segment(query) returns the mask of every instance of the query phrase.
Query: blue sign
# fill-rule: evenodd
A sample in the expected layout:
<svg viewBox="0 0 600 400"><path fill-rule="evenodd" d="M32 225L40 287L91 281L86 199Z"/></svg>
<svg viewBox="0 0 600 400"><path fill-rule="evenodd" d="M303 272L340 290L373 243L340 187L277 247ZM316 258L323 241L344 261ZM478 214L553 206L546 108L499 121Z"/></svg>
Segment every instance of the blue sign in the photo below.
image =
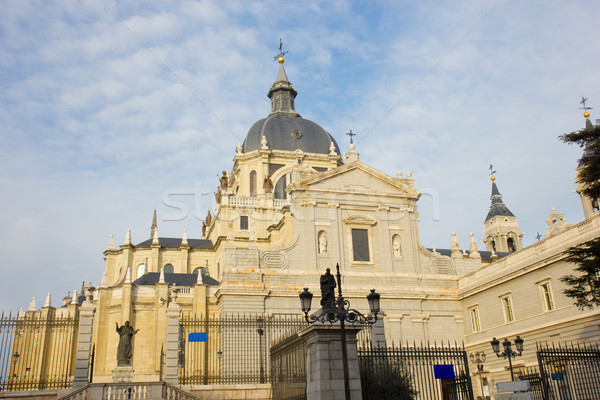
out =
<svg viewBox="0 0 600 400"><path fill-rule="evenodd" d="M207 333L199 332L195 332L197 333L189 333L188 340L188 342L207 342Z"/></svg>
<svg viewBox="0 0 600 400"><path fill-rule="evenodd" d="M551 374L552 380L560 381L563 381L564 379L564 377L562 373L553 373Z"/></svg>
<svg viewBox="0 0 600 400"><path fill-rule="evenodd" d="M453 367L453 365L434 365L434 373L435 379L455 379L455 375Z"/></svg>

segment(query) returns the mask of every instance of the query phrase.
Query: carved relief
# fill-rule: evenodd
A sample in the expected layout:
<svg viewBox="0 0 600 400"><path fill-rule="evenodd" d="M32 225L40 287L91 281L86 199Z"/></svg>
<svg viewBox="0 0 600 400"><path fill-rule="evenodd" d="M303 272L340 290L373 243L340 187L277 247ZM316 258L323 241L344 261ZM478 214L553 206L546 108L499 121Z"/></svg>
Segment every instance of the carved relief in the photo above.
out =
<svg viewBox="0 0 600 400"><path fill-rule="evenodd" d="M318 237L318 253L323 255L328 253L327 252L327 244L328 246L327 239L327 233L324 231L320 231Z"/></svg>
<svg viewBox="0 0 600 400"><path fill-rule="evenodd" d="M400 236L396 234L397 235L393 235L392 241L393 249L393 254L394 258L400 258L402 257L401 240Z"/></svg>

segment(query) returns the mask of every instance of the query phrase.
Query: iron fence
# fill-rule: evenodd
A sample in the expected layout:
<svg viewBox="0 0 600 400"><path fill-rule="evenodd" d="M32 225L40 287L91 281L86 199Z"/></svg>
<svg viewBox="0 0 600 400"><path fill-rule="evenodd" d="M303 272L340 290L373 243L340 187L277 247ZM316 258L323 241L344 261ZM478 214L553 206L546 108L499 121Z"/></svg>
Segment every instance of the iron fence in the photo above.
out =
<svg viewBox="0 0 600 400"><path fill-rule="evenodd" d="M228 314L209 318L192 316L183 316L180 322L181 331L180 340L179 384L240 384L271 383L271 361L269 349L273 343L283 338L288 337L307 326L304 319L297 315L245 315Z"/></svg>
<svg viewBox="0 0 600 400"><path fill-rule="evenodd" d="M467 354L463 346L453 345L407 345L406 346L382 348L373 348L363 345L358 351L359 363L361 370L361 383L363 399L403 398L413 392L414 398L425 400L473 400L473 394L468 365ZM445 366L438 369L455 377L452 379L436 379L435 372L438 366Z"/></svg>
<svg viewBox="0 0 600 400"><path fill-rule="evenodd" d="M5 391L69 388L72 384L78 327L78 320L72 316L56 316L51 312L47 314L37 313L13 316L12 314L0 316L0 390Z"/></svg>
<svg viewBox="0 0 600 400"><path fill-rule="evenodd" d="M536 346L543 398L547 400L571 399L586 400L595 400L600 398L600 350L598 344L572 344L568 345L562 344L538 344Z"/></svg>
<svg viewBox="0 0 600 400"><path fill-rule="evenodd" d="M306 367L306 354L305 339L295 334L283 340L282 340L271 347L271 375L273 399L282 400L302 400L306 399L307 376Z"/></svg>

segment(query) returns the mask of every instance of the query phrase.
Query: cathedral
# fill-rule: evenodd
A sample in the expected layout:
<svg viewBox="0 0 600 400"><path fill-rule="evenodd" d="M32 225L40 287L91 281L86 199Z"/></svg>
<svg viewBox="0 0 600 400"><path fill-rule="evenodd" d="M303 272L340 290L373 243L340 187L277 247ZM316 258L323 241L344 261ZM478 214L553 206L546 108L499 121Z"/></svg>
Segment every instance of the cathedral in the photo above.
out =
<svg viewBox="0 0 600 400"><path fill-rule="evenodd" d="M381 318L378 326L384 343L464 343L467 351L493 354L489 342L494 338L522 338L525 342L523 356L514 361L516 369L535 365L535 342L600 341L600 314L598 310L578 310L562 292L565 287L559 278L572 272L573 266L565 262L565 249L600 236L600 216L597 203L581 195L585 221L568 225L564 215L553 209L549 216L547 233L537 242L524 248L518 220L503 200L499 186L492 175L490 205L482 227L485 249L479 249L473 232L468 243L460 244L455 234L449 234L450 248L425 248L419 239L419 191L410 173L389 176L364 163L352 142L345 153L325 129L297 113L295 99L298 92L289 80L280 55L277 75L268 92L270 107L265 116L251 126L243 143L237 145L230 170L222 171L216 195L216 208L203 221L202 238L188 238L185 230L180 238L161 237L156 210L146 240L134 244L129 231L123 244L115 244L112 236L104 253L106 265L101 283L86 288L95 310L91 340L94 347L94 382L111 382L117 362L118 338L114 328L128 321L137 330L132 358L136 381L160 380L167 316L171 303L176 302L182 315L222 316L234 313L270 316L301 314L298 294L306 287L317 293L321 274L339 263L343 279L345 297L359 310L368 310L366 295L374 288L381 296ZM506 361L488 356L481 378L481 392L488 393L495 382L506 378ZM55 310L56 315L76 306L77 297ZM43 313L50 304L38 311L34 304L26 313Z"/></svg>

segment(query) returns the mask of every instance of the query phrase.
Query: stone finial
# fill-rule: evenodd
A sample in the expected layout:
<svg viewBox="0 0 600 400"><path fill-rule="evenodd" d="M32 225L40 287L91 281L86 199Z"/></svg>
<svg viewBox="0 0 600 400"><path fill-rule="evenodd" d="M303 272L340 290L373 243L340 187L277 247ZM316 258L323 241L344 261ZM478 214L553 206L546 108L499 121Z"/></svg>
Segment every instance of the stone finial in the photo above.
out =
<svg viewBox="0 0 600 400"><path fill-rule="evenodd" d="M159 244L159 241L157 229L154 230L154 235L152 239L152 244Z"/></svg>
<svg viewBox="0 0 600 400"><path fill-rule="evenodd" d="M17 318L20 319L24 318L25 314L23 307L22 306L19 310L18 315L17 313Z"/></svg>
<svg viewBox="0 0 600 400"><path fill-rule="evenodd" d="M241 143L238 143L236 147L236 154L241 155L242 153L242 147Z"/></svg>
<svg viewBox="0 0 600 400"><path fill-rule="evenodd" d="M109 239L108 250L115 250L114 241L114 236L111 234Z"/></svg>
<svg viewBox="0 0 600 400"><path fill-rule="evenodd" d="M129 229L128 228L124 244L125 246L129 246L132 245L131 234L131 230Z"/></svg>
<svg viewBox="0 0 600 400"><path fill-rule="evenodd" d="M266 150L268 149L268 143L265 135L262 135L261 142L261 149Z"/></svg>
<svg viewBox="0 0 600 400"><path fill-rule="evenodd" d="M183 232L181 245L188 245L188 243L186 229L184 228Z"/></svg>
<svg viewBox="0 0 600 400"><path fill-rule="evenodd" d="M197 280L196 284L199 285L203 284L203 282L201 270L202 269L198 268L197 273Z"/></svg>
<svg viewBox="0 0 600 400"><path fill-rule="evenodd" d="M402 171L397 171L397 175L399 179L402 179L402 173L403 175Z"/></svg>
<svg viewBox="0 0 600 400"><path fill-rule="evenodd" d="M336 155L337 154L335 150L336 150L336 149L335 145L333 141L330 142L330 148L329 146L330 153L328 154L332 155Z"/></svg>
<svg viewBox="0 0 600 400"><path fill-rule="evenodd" d="M124 283L131 283L131 269L129 266L127 269Z"/></svg>
<svg viewBox="0 0 600 400"><path fill-rule="evenodd" d="M406 173L407 178L410 178L408 179L412 178L412 171L411 173L410 171Z"/></svg>
<svg viewBox="0 0 600 400"><path fill-rule="evenodd" d="M86 300L86 302L91 303L93 300L93 293L95 289L96 288L91 285L91 282L88 282L88 286L87 284L84 288L84 293Z"/></svg>
<svg viewBox="0 0 600 400"><path fill-rule="evenodd" d="M51 294L52 293L48 292L43 308L51 307Z"/></svg>
<svg viewBox="0 0 600 400"><path fill-rule="evenodd" d="M70 305L71 304L76 304L78 303L77 294L77 290L74 290L73 295L71 301Z"/></svg>
<svg viewBox="0 0 600 400"><path fill-rule="evenodd" d="M32 300L29 305L28 310L29 311L36 311L36 297L33 297Z"/></svg>
<svg viewBox="0 0 600 400"><path fill-rule="evenodd" d="M161 267L159 279L159 283L165 283L164 267Z"/></svg>
<svg viewBox="0 0 600 400"><path fill-rule="evenodd" d="M481 257L479 252L478 251L477 244L473 233L470 233L470 257L473 258L479 258Z"/></svg>
<svg viewBox="0 0 600 400"><path fill-rule="evenodd" d="M454 257L460 257L461 255L460 246L458 242L456 232L452 232L451 251L451 256Z"/></svg>

